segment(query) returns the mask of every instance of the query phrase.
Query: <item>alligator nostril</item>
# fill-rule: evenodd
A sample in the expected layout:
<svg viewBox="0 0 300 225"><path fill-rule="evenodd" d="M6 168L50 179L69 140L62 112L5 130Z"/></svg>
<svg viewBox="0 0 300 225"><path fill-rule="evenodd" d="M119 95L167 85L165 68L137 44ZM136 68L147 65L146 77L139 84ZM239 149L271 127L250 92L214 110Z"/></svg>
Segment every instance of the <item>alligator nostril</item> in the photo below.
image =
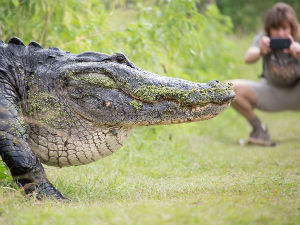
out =
<svg viewBox="0 0 300 225"><path fill-rule="evenodd" d="M218 80L211 80L213 81L209 81L208 84L208 85L212 86L217 85L220 83Z"/></svg>

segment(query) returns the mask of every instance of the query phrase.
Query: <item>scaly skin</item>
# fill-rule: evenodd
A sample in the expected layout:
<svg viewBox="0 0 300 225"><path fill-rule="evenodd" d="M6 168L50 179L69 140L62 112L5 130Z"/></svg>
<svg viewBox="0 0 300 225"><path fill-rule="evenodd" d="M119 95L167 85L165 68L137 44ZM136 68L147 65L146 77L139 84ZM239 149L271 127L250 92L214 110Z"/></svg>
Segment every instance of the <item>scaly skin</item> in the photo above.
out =
<svg viewBox="0 0 300 225"><path fill-rule="evenodd" d="M0 41L0 154L18 185L23 188L27 194L35 194L40 199L44 197L61 200L66 199L48 180L41 163L59 167L86 164L111 154L121 147L134 126L144 126L160 124L169 124L196 121L212 118L224 110L229 104L233 98L234 94L229 84L222 84L216 81L200 84L178 79L160 76L143 70L137 67L122 54L107 55L101 53L87 52L77 55L64 52L57 48L43 49L37 42L31 42L27 47L17 38L13 38L6 44Z"/></svg>

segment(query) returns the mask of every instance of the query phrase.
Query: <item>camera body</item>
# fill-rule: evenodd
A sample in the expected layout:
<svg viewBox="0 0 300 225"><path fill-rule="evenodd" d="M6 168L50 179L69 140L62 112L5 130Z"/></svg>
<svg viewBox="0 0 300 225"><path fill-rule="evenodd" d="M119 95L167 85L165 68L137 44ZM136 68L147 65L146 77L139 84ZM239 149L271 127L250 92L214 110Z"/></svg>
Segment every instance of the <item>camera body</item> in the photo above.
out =
<svg viewBox="0 0 300 225"><path fill-rule="evenodd" d="M270 46L271 50L278 50L287 49L289 48L291 44L291 40L288 38L270 38Z"/></svg>

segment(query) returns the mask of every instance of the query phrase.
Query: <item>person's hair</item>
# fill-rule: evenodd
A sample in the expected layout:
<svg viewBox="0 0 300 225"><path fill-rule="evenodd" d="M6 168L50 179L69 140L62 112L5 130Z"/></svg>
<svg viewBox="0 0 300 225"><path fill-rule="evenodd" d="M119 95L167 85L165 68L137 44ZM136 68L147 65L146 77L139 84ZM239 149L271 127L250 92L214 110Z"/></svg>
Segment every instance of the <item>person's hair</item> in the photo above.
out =
<svg viewBox="0 0 300 225"><path fill-rule="evenodd" d="M300 37L299 30L299 23L298 23L296 14L293 8L289 5L285 3L280 2L276 4L267 12L265 19L264 26L264 30L267 35L270 36L270 32L271 28L278 28L282 26L285 22L289 23L291 27L291 34L293 38L295 41L299 41Z"/></svg>

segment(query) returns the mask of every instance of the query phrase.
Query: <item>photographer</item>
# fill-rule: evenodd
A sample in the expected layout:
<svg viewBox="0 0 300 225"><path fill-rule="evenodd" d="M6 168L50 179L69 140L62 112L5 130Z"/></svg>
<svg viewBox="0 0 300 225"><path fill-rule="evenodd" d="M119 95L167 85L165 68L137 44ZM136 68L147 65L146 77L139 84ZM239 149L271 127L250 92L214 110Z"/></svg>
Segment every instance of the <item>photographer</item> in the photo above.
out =
<svg viewBox="0 0 300 225"><path fill-rule="evenodd" d="M286 3L277 3L268 11L266 17L264 25L264 33L259 34L255 37L252 45L248 50L245 56L245 62L250 64L257 62L261 57L263 61L263 74L258 82L247 80L232 80L234 90L236 93L236 97L232 105L236 110L246 118L253 128L248 143L266 146L270 146L274 145L267 128L256 115L253 110L255 108L265 111L274 112L289 110L300 111L300 61L299 26L294 9ZM278 40L273 40L275 38Z"/></svg>

